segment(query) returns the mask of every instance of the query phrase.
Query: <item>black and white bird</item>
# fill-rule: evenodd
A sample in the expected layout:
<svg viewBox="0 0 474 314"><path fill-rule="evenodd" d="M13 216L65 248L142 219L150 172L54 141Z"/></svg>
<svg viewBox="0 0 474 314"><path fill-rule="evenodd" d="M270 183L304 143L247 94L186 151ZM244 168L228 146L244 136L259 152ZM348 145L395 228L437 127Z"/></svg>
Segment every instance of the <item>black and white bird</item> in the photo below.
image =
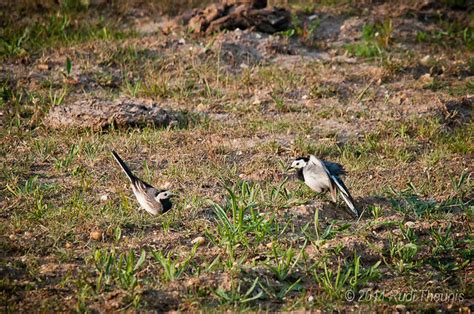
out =
<svg viewBox="0 0 474 314"><path fill-rule="evenodd" d="M131 186L134 193L140 205L144 209L149 213L153 215L162 214L170 210L172 206L171 198L175 195L166 190L159 190L147 183L138 178L132 173L130 169L127 165L115 151L112 151L113 156L125 173L131 182Z"/></svg>
<svg viewBox="0 0 474 314"><path fill-rule="evenodd" d="M346 174L346 172L341 164L340 164L318 159L313 154L308 157L299 157L293 161L290 167L297 170L297 177L310 187L315 192L320 193L330 191L333 202L337 202L337 193L339 193L347 205L350 211L354 216L359 217L360 213L356 207L353 199L348 189L345 185L340 176Z"/></svg>

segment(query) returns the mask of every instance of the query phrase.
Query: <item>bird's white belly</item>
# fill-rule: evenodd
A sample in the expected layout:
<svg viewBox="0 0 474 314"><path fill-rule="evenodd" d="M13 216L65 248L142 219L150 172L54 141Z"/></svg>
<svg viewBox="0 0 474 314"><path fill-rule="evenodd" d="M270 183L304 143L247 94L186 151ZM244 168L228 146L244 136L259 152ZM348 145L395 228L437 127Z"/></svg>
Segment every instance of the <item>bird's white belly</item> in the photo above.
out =
<svg viewBox="0 0 474 314"><path fill-rule="evenodd" d="M325 191L330 187L330 183L328 179L328 178L321 177L323 178L316 178L309 176L311 177L305 178L305 183L313 190L318 193L324 192Z"/></svg>
<svg viewBox="0 0 474 314"><path fill-rule="evenodd" d="M151 206L149 202L147 201L145 196L143 194L139 193L138 194L134 188L133 191L138 201L142 208L146 210L149 213L153 215L157 215L158 213L157 209Z"/></svg>

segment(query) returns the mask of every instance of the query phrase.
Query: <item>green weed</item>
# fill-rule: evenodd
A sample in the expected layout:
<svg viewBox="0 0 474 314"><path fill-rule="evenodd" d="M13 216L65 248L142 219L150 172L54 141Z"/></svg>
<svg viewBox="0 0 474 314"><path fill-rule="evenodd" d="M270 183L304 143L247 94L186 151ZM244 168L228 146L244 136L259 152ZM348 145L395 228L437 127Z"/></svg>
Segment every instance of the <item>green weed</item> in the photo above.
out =
<svg viewBox="0 0 474 314"><path fill-rule="evenodd" d="M96 293L100 293L110 285L117 285L123 289L133 293L139 282L139 277L136 275L143 265L146 259L146 253L143 249L138 259L133 251L118 254L114 249L110 250L102 249L104 250L96 250L93 258L98 276L96 277L95 289Z"/></svg>
<svg viewBox="0 0 474 314"><path fill-rule="evenodd" d="M323 271L322 273L318 271L319 267L313 271L313 276L326 294L327 297L332 300L342 300L347 289L356 289L366 283L367 281L376 279L379 275L378 268L381 262L379 261L365 270L361 269L360 256L355 255L355 257L352 263L344 263L338 258L337 270L332 270L326 261L323 262Z"/></svg>
<svg viewBox="0 0 474 314"><path fill-rule="evenodd" d="M241 290L244 289L240 281L237 285L233 282L231 289L227 291L219 287L215 292L215 294L218 298L221 303L226 304L231 304L235 306L248 303L257 300L263 296L263 291L258 291L257 287L259 280L258 276L252 283L250 287L245 291Z"/></svg>
<svg viewBox="0 0 474 314"><path fill-rule="evenodd" d="M181 276L187 268L194 256L199 245L195 245L188 256L181 263L178 258L172 256L175 255L170 251L166 256L160 251L152 251L151 253L155 260L159 262L163 269L164 279L167 281L173 281L181 277Z"/></svg>
<svg viewBox="0 0 474 314"><path fill-rule="evenodd" d="M295 252L291 247L285 250L279 248L275 243L272 247L273 257L273 261L267 262L267 266L270 270L280 282L282 282L292 275L292 271L295 267L300 259L305 246L304 245L302 249L296 257Z"/></svg>

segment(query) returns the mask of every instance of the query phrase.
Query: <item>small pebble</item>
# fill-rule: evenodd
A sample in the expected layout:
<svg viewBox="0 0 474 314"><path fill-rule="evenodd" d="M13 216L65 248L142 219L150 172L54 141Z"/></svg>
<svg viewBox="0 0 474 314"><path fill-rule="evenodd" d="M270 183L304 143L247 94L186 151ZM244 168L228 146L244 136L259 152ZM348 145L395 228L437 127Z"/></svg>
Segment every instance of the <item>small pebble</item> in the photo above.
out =
<svg viewBox="0 0 474 314"><path fill-rule="evenodd" d="M95 230L90 232L90 238L97 241L102 239L102 233L99 231L98 231Z"/></svg>
<svg viewBox="0 0 474 314"><path fill-rule="evenodd" d="M427 73L423 75L419 78L421 82L426 83L431 83L433 81L433 77L428 73Z"/></svg>
<svg viewBox="0 0 474 314"><path fill-rule="evenodd" d="M191 244L198 244L198 246L199 246L203 245L206 241L204 237L200 236L198 237L197 237L191 241Z"/></svg>
<svg viewBox="0 0 474 314"><path fill-rule="evenodd" d="M41 63L37 65L37 69L40 70L44 71L49 69L49 65L44 63Z"/></svg>
<svg viewBox="0 0 474 314"><path fill-rule="evenodd" d="M424 65L422 66L426 66L430 65L430 64L433 60L431 56L430 55L426 55L426 56L422 58L419 60L420 64Z"/></svg>
<svg viewBox="0 0 474 314"><path fill-rule="evenodd" d="M406 306L402 304L398 304L397 306L396 304L396 310L399 312L404 313L406 310Z"/></svg>
<svg viewBox="0 0 474 314"><path fill-rule="evenodd" d="M100 198L101 201L107 201L108 199L108 194L103 194L105 195L101 195Z"/></svg>
<svg viewBox="0 0 474 314"><path fill-rule="evenodd" d="M205 111L207 110L207 106L205 104L201 103L200 103L196 106L196 110L199 111Z"/></svg>

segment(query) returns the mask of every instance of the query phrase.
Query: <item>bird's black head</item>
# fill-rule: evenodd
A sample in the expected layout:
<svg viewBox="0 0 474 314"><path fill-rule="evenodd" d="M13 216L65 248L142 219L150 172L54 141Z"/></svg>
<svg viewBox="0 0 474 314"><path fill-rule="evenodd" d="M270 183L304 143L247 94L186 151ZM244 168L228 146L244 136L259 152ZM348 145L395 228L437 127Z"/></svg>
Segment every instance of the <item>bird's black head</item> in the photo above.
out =
<svg viewBox="0 0 474 314"><path fill-rule="evenodd" d="M299 157L295 159L291 165L290 168L300 169L305 167L308 163L309 162L309 158L307 157Z"/></svg>
<svg viewBox="0 0 474 314"><path fill-rule="evenodd" d="M303 160L305 162L309 162L310 158L308 157L298 157L294 159L296 160L294 161L299 160Z"/></svg>
<svg viewBox="0 0 474 314"><path fill-rule="evenodd" d="M172 206L171 198L175 195L167 190L161 190L159 191L158 191L155 197L160 203L161 204L163 208L162 213L164 213L170 210Z"/></svg>

